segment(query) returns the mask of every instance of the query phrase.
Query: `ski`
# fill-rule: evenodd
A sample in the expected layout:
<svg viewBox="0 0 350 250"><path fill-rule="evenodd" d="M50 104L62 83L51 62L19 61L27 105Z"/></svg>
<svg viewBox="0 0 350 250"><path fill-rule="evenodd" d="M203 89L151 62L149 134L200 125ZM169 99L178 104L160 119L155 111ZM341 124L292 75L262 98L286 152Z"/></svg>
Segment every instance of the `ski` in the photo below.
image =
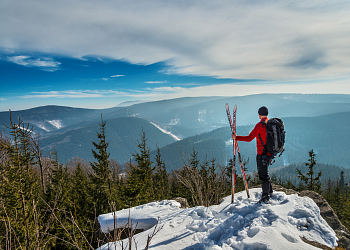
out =
<svg viewBox="0 0 350 250"><path fill-rule="evenodd" d="M238 161L243 175L243 179L245 188L247 195L248 198L250 198L248 183L247 182L242 160L237 141L233 141L233 155L232 174L232 194L231 203L235 202L234 201L235 183L236 166L235 165L236 158L236 154L238 154ZM232 133L236 133L236 116L237 106L236 104L233 110L233 121L230 114L230 113L228 104L226 104L226 110L231 130Z"/></svg>
<svg viewBox="0 0 350 250"><path fill-rule="evenodd" d="M243 166L243 162L242 161L240 152L237 141L236 142L236 146L237 150L236 148L238 155L238 161L243 175L243 179L245 187L246 193L247 193L247 197L250 198L248 183L247 183L245 171Z"/></svg>
<svg viewBox="0 0 350 250"><path fill-rule="evenodd" d="M234 201L235 187L236 166L236 153L235 140L233 143L233 150L232 169L232 180L231 199L231 203L235 202ZM232 120L230 112L228 103L226 103L226 111L232 133L234 133L236 132L235 127L236 121L236 117L235 113L236 113L237 106L235 105L233 112L234 122Z"/></svg>
<svg viewBox="0 0 350 250"><path fill-rule="evenodd" d="M241 157L240 151L238 146L238 142L236 140L235 143L236 152L238 155L238 160L241 170L243 177L244 184L248 199L249 197L250 199L248 184L246 180L245 169L244 171L243 163ZM235 111L234 120L234 130L236 134L236 117L237 107L235 104L234 113Z"/></svg>

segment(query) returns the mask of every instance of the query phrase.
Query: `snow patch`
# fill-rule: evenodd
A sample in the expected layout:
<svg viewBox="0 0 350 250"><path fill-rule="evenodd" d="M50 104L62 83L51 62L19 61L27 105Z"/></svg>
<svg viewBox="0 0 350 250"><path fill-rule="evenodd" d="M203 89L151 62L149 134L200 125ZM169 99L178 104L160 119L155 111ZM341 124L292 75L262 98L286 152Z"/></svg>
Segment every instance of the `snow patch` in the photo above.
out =
<svg viewBox="0 0 350 250"><path fill-rule="evenodd" d="M229 139L231 140L225 141L225 145L226 147L234 145L233 144L233 139Z"/></svg>
<svg viewBox="0 0 350 250"><path fill-rule="evenodd" d="M51 130L47 128L46 128L44 124L36 124L38 127L46 131L46 132L50 132Z"/></svg>
<svg viewBox="0 0 350 250"><path fill-rule="evenodd" d="M164 226L152 240L151 248L155 250L168 249L213 249L217 250L224 249L280 249L286 250L303 249L318 249L302 241L300 237L332 247L337 246L337 238L335 233L323 219L316 204L309 197L298 197L297 194L287 195L282 192L274 192L270 204L256 204L261 196L261 188L250 189L251 198L247 198L245 191L235 194L235 202L231 204L231 196L226 197L221 204L208 207L196 207L184 209L180 209L180 204L175 201L167 201L155 202L115 212L115 215L122 228L129 215L134 222L140 222L138 228L150 229L134 236L140 249L146 245L147 237L154 229L149 227L159 218L160 226ZM105 232L113 229L113 213L98 216L101 228ZM109 243L98 249L120 249L120 243L113 244Z"/></svg>
<svg viewBox="0 0 350 250"><path fill-rule="evenodd" d="M60 129L64 127L62 121L63 120L52 120L50 121L46 121L49 123L53 126L58 129Z"/></svg>
<svg viewBox="0 0 350 250"><path fill-rule="evenodd" d="M150 123L160 130L160 131L173 137L176 141L180 141L181 139L175 135L168 131L167 131L156 124L152 122L150 122Z"/></svg>
<svg viewBox="0 0 350 250"><path fill-rule="evenodd" d="M172 125L170 126L176 125L180 123L180 119L178 118L174 118L176 119L171 119L170 123L167 125Z"/></svg>
<svg viewBox="0 0 350 250"><path fill-rule="evenodd" d="M17 124L17 128L19 128L21 130L29 132L33 134L37 134L35 132L30 129L26 129L28 128L23 126L18 126Z"/></svg>
<svg viewBox="0 0 350 250"><path fill-rule="evenodd" d="M198 121L201 122L205 122L206 116L206 112L208 111L204 110L199 110L201 111L198 111L199 116L198 117Z"/></svg>

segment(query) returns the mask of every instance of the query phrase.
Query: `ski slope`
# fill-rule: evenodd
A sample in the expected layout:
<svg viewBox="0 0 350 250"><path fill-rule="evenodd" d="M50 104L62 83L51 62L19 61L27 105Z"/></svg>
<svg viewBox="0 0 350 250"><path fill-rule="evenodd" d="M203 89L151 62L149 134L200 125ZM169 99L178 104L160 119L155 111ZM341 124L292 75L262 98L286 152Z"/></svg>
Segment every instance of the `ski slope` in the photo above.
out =
<svg viewBox="0 0 350 250"><path fill-rule="evenodd" d="M159 226L164 226L152 239L150 249L158 250L163 249L202 249L221 250L242 249L247 250L270 249L297 250L308 249L319 249L302 241L300 237L331 247L337 246L337 238L333 230L320 215L319 209L312 199L305 197L300 197L296 194L288 195L282 192L274 192L270 204L256 204L261 195L261 188L250 189L251 198L247 199L245 191L235 194L235 204L230 204L231 196L225 197L221 204L209 207L197 207L181 209L179 203L173 200L150 203L129 209L122 210L115 213L119 227L123 227L127 223L129 212L134 225L138 223L137 228L142 228L146 231L136 235L137 249L142 249L146 246L147 236L152 233L156 222L159 217ZM98 216L102 232L113 228L113 213ZM121 242L113 242L98 248L102 250L121 249ZM128 244L128 240L124 240L124 247ZM136 249L134 245L131 249Z"/></svg>

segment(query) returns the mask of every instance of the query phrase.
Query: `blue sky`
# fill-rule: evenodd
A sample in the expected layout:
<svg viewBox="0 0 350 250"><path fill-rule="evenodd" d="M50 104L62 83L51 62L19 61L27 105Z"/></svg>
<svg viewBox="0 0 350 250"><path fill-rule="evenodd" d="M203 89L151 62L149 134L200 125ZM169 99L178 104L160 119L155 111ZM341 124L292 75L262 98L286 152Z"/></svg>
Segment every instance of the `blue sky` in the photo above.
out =
<svg viewBox="0 0 350 250"><path fill-rule="evenodd" d="M45 105L60 105L90 108L109 108L126 101L140 100L147 101L190 96L230 96L263 93L350 93L350 5L349 1L275 1L159 1L155 0L141 1L105 1L77 0L73 1L31 0L2 0L0 7L0 111L25 109Z"/></svg>

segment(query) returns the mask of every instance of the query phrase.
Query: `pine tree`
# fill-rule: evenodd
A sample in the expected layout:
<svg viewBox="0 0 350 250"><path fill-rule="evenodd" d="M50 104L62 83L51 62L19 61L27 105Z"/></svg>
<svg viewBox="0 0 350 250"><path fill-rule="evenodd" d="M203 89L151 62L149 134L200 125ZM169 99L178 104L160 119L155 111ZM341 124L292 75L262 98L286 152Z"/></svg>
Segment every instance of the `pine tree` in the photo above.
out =
<svg viewBox="0 0 350 250"><path fill-rule="evenodd" d="M12 140L12 144L5 141L0 141L0 146L8 156L6 160L0 164L0 196L2 199L2 207L0 211L0 216L5 219L1 221L1 228L5 226L12 229L11 234L13 237L9 239L8 246L11 245L18 249L20 248L28 250L40 247L39 235L36 233L42 220L41 210L42 206L40 198L41 193L40 178L34 169L35 159L35 153L33 146L32 130L19 119L18 124L14 123L11 118L9 127Z"/></svg>
<svg viewBox="0 0 350 250"><path fill-rule="evenodd" d="M159 147L157 147L157 152L155 157L155 161L156 163L154 176L153 181L155 197L155 199L160 200L169 199L170 197L170 189L168 173L167 173L164 161L161 159L161 155Z"/></svg>
<svg viewBox="0 0 350 250"><path fill-rule="evenodd" d="M345 175L344 171L341 171L340 175L340 179L339 184L341 191L344 191L345 189Z"/></svg>
<svg viewBox="0 0 350 250"><path fill-rule="evenodd" d="M83 218L94 219L95 214L93 209L94 205L93 202L93 198L88 192L90 184L87 175L83 170L80 163L78 162L76 167L72 175L72 192L71 192L74 216L77 221L79 221L79 225L83 225L84 221Z"/></svg>
<svg viewBox="0 0 350 250"><path fill-rule="evenodd" d="M95 147L96 151L92 149L92 154L96 161L94 162L89 162L92 167L93 173L89 175L90 179L92 183L92 195L94 198L96 209L96 213L99 214L107 213L109 211L111 199L112 192L111 187L111 175L109 167L109 157L110 155L107 150L108 144L106 141L105 130L106 122L102 118L101 114L100 133L95 133L97 134L98 142L92 142L93 146Z"/></svg>
<svg viewBox="0 0 350 250"><path fill-rule="evenodd" d="M321 170L315 178L314 174L314 167L316 164L315 156L316 156L313 150L310 151L309 152L309 157L311 157L307 160L310 161L304 164L307 166L309 166L309 172L305 175L298 169L297 168L298 177L307 185L306 187L308 190L315 191L320 193L321 191L321 187L320 178L322 174Z"/></svg>
<svg viewBox="0 0 350 250"><path fill-rule="evenodd" d="M137 205L144 204L153 200L154 199L153 180L153 172L152 163L153 163L150 159L150 150L147 146L147 140L146 135L144 129L140 135L141 141L138 141L138 145L139 152L135 152L133 155L136 163L136 167L130 163L130 170L128 171L127 184L125 191L125 194L132 204L133 205Z"/></svg>
<svg viewBox="0 0 350 250"><path fill-rule="evenodd" d="M72 227L71 223L67 223L65 211L74 211L74 208L71 195L72 193L71 177L68 168L59 163L57 159L57 153L58 152L54 151L51 156L52 165L51 172L49 179L49 183L45 197L46 202L49 207L55 210L55 215L57 219L52 223L48 233L57 237L51 242L50 249L62 249L66 248L66 244L57 238L67 240L69 237L68 233L65 231L64 227L71 229ZM51 213L49 213L47 218L49 221ZM58 222L62 222L62 224Z"/></svg>
<svg viewBox="0 0 350 250"><path fill-rule="evenodd" d="M111 196L112 204L112 210L115 211L121 209L125 206L124 201L125 200L123 189L124 189L123 182L122 174L123 170L122 166L115 160L110 158L109 165L111 173L111 190L112 198Z"/></svg>

